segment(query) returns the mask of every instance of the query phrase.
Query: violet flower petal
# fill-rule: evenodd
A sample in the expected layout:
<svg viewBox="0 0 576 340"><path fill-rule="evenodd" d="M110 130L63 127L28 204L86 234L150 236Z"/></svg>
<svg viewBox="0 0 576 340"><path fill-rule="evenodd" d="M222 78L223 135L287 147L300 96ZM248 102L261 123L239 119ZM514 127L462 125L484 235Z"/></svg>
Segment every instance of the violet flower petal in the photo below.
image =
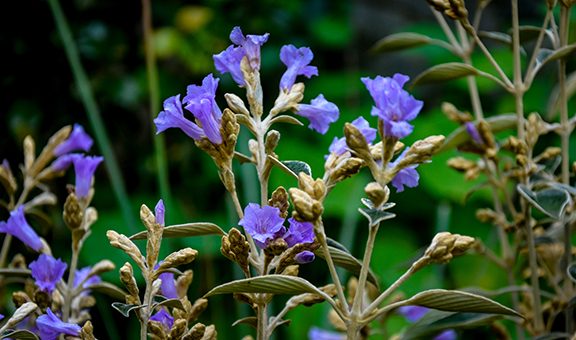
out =
<svg viewBox="0 0 576 340"><path fill-rule="evenodd" d="M326 100L322 94L321 94L311 101L311 104L299 104L296 114L306 118L310 121L309 129L310 128L322 134L326 133L330 124L338 120L339 114L339 109L335 104Z"/></svg>
<svg viewBox="0 0 576 340"><path fill-rule="evenodd" d="M97 167L105 159L100 156L84 156L82 157L77 157L73 159L74 166L76 175L75 188L76 194L80 199L87 196L92 185L92 179Z"/></svg>
<svg viewBox="0 0 576 340"><path fill-rule="evenodd" d="M83 127L79 124L75 124L72 131L67 139L58 145L54 150L54 156L58 157L70 152L80 150L87 152L93 144L92 138L85 132Z"/></svg>
<svg viewBox="0 0 576 340"><path fill-rule="evenodd" d="M29 247L38 252L43 248L43 244L40 238L36 233L33 228L29 225L25 218L24 211L24 207L21 205L14 210L10 212L10 216L7 222L0 221L0 232L9 234L17 238Z"/></svg>
<svg viewBox="0 0 576 340"><path fill-rule="evenodd" d="M280 59L287 67L287 68L280 81L280 89L288 91L293 86L298 75L303 75L308 78L310 78L315 75L318 76L318 71L317 67L307 65L313 60L313 54L309 47L305 47L297 48L292 45L286 45L281 48L280 55Z"/></svg>
<svg viewBox="0 0 576 340"><path fill-rule="evenodd" d="M51 311L50 308L46 308L46 313L40 316L36 319L36 323L42 340L54 340L61 334L63 334L75 336L79 336L81 328L79 325L64 322Z"/></svg>
<svg viewBox="0 0 576 340"><path fill-rule="evenodd" d="M313 252L306 250L296 254L294 258L297 263L301 264L305 264L313 262L315 258L315 254Z"/></svg>
<svg viewBox="0 0 576 340"><path fill-rule="evenodd" d="M370 146L375 139L377 131L376 129L370 127L367 120L360 116L350 123L353 125L362 133L366 140ZM345 153L348 149L346 142L345 137L338 138L336 136L329 147L329 152L337 155L341 155Z"/></svg>
<svg viewBox="0 0 576 340"><path fill-rule="evenodd" d="M220 124L222 113L215 100L216 91L218 86L219 79L215 78L210 74L204 78L201 86L195 85L189 85L187 88L187 94L182 101L186 104L186 109L190 111L201 124L203 131L211 142L215 144L222 144L222 137L220 133Z"/></svg>
<svg viewBox="0 0 576 340"><path fill-rule="evenodd" d="M155 214L156 222L162 226L166 225L165 224L165 207L162 199L160 199L157 203L155 207Z"/></svg>
<svg viewBox="0 0 576 340"><path fill-rule="evenodd" d="M402 306L398 308L398 313L399 313L405 317L408 321L412 322L412 323L417 321L421 318L427 313L429 309L425 307L413 305L408 305L410 306Z"/></svg>
<svg viewBox="0 0 576 340"><path fill-rule="evenodd" d="M253 70L260 70L260 47L268 40L269 34L268 32L263 35L248 35L244 36L242 32L240 27L237 26L233 28L230 34L230 40L235 44L240 46L243 50Z"/></svg>
<svg viewBox="0 0 576 340"><path fill-rule="evenodd" d="M156 321L160 323L166 332L169 332L172 327L174 323L174 318L163 308L161 308L161 309L149 318L149 320L154 321Z"/></svg>
<svg viewBox="0 0 576 340"><path fill-rule="evenodd" d="M466 122L465 124L465 128L470 137L472 138L473 142L479 145L483 145L484 141L479 132L476 126L471 122Z"/></svg>
<svg viewBox="0 0 576 340"><path fill-rule="evenodd" d="M315 327L313 327L309 330L308 335L308 339L311 340L344 340L347 338L344 334L336 332L326 330Z"/></svg>
<svg viewBox="0 0 576 340"><path fill-rule="evenodd" d="M161 111L154 120L157 130L156 134L159 134L169 128L179 128L187 135L195 140L199 140L205 137L204 131L196 124L184 117L180 95L176 95L166 99L163 104L164 111Z"/></svg>
<svg viewBox="0 0 576 340"><path fill-rule="evenodd" d="M160 291L163 296L169 299L172 299L179 298L177 290L175 283L174 274L170 272L165 272L161 274L160 273L159 277L161 280L161 284Z"/></svg>
<svg viewBox="0 0 576 340"><path fill-rule="evenodd" d="M67 267L66 263L47 254L41 254L38 259L30 263L29 266L32 276L35 280L35 284L43 291L48 293L52 293L56 287L57 283L61 280Z"/></svg>
<svg viewBox="0 0 576 340"><path fill-rule="evenodd" d="M251 203L244 209L244 217L240 220L238 224L244 227L245 231L252 236L255 242L260 248L264 248L267 246L267 242L275 238L280 231L283 230L283 224L284 220L280 215L280 211L277 207L267 206L261 207L257 204Z"/></svg>
<svg viewBox="0 0 576 340"><path fill-rule="evenodd" d="M240 67L241 61L245 54L243 49L239 47L235 47L234 45L230 45L227 49L223 51L218 54L213 56L214 63L216 70L223 74L230 73L234 81L241 87L245 86L245 81Z"/></svg>
<svg viewBox="0 0 576 340"><path fill-rule="evenodd" d="M55 160L52 162L51 166L52 170L58 172L67 170L72 163L73 165L73 160L78 157L82 157L82 154L74 153L70 153L72 154L65 154L60 156Z"/></svg>
<svg viewBox="0 0 576 340"><path fill-rule="evenodd" d="M314 237L315 237L313 224L309 222L302 222L298 221L293 218L289 218L288 221L290 225L288 231L283 235L283 239L285 240L289 248L299 243L310 243L314 242Z"/></svg>

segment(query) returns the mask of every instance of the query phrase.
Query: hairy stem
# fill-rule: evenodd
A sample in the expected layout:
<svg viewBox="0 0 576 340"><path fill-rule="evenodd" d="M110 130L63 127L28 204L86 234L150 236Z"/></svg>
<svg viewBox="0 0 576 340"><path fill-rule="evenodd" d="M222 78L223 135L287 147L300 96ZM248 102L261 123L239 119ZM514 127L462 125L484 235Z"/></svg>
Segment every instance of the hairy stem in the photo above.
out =
<svg viewBox="0 0 576 340"><path fill-rule="evenodd" d="M376 237L379 227L379 223L369 227L369 233L368 238L366 244L365 252L363 257L361 270L360 274L357 288L353 302L351 313L351 319L360 315L362 308L362 304L364 292L370 267L371 257L373 250Z"/></svg>
<svg viewBox="0 0 576 340"><path fill-rule="evenodd" d="M263 340L268 339L269 336L267 328L268 321L267 310L267 304L265 303L259 303L257 306L257 340Z"/></svg>
<svg viewBox="0 0 576 340"><path fill-rule="evenodd" d="M476 120L480 120L483 119L483 111L481 103L477 84L475 76L468 76L467 81L471 102L474 114ZM459 24L458 29L461 41L463 51L462 56L463 62L468 65L473 66L472 61L470 56L472 52L471 48L472 48L463 26Z"/></svg>
<svg viewBox="0 0 576 340"><path fill-rule="evenodd" d="M80 248L79 246L77 250L74 246L72 250L72 255L70 263L69 273L65 292L64 303L62 307L62 321L67 322L70 316L72 299L73 299L75 291L74 286L74 280L76 272L79 256Z"/></svg>

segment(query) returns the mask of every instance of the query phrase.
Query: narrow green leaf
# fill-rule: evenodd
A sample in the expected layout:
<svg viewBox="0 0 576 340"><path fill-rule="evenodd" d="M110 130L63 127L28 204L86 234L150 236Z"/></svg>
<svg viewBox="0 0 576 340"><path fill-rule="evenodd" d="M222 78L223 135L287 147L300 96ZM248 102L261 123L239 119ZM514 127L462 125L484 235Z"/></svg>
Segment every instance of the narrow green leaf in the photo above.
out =
<svg viewBox="0 0 576 340"><path fill-rule="evenodd" d="M303 172L308 175L312 177L312 171L310 166L306 163L301 161L290 160L288 161L282 161L282 163L294 173L297 175L301 172Z"/></svg>
<svg viewBox="0 0 576 340"><path fill-rule="evenodd" d="M226 234L221 228L216 225L212 223L206 222L198 222L194 223L190 223L168 226L163 228L163 238L178 238L198 236L211 235L224 235ZM147 239L147 231L143 231L133 235L129 238L134 240Z"/></svg>
<svg viewBox="0 0 576 340"><path fill-rule="evenodd" d="M568 266L567 271L572 281L576 282L576 263L572 263L572 264Z"/></svg>
<svg viewBox="0 0 576 340"><path fill-rule="evenodd" d="M251 316L250 317L246 317L236 320L232 325L232 326L236 326L240 324L245 324L250 326L254 328L255 329L257 329L257 321L258 321L257 317Z"/></svg>
<svg viewBox="0 0 576 340"><path fill-rule="evenodd" d="M362 263L352 255L348 252L328 245L329 252L335 265L343 268L358 276L360 273L362 267ZM379 287L378 280L375 274L370 269L368 273L368 281L375 285L377 287ZM316 255L325 260L324 252L321 247L315 251Z"/></svg>
<svg viewBox="0 0 576 340"><path fill-rule="evenodd" d="M537 39L539 35L542 28L537 26L525 25L519 27L520 38L520 42L522 43L529 42L529 41ZM547 35L551 38L553 37L552 34L551 30L546 30ZM511 34L511 30L509 33Z"/></svg>
<svg viewBox="0 0 576 340"><path fill-rule="evenodd" d="M303 278L285 275L281 275L273 274L274 275L269 275L233 281L217 286L203 296L206 297L219 294L242 293L260 293L283 294L289 294L314 293L324 295L319 289Z"/></svg>
<svg viewBox="0 0 576 340"><path fill-rule="evenodd" d="M508 34L502 32L486 31L481 31L477 33L480 37L492 39L492 40L503 43L508 45L512 43L512 37Z"/></svg>
<svg viewBox="0 0 576 340"><path fill-rule="evenodd" d="M478 75L479 71L472 66L463 63L453 62L437 65L436 65L423 72L415 78L413 82L413 86L421 84L425 84L434 83L456 79L468 76Z"/></svg>
<svg viewBox="0 0 576 340"><path fill-rule="evenodd" d="M555 50L542 49L537 58L537 63L536 67L537 69L544 65L548 63L565 57L576 51L576 44L571 44Z"/></svg>
<svg viewBox="0 0 576 340"><path fill-rule="evenodd" d="M5 338L24 340L39 340L38 336L32 332L28 330L12 330L14 331L9 331L3 334L2 335L1 339L7 339Z"/></svg>
<svg viewBox="0 0 576 340"><path fill-rule="evenodd" d="M372 52L381 53L403 50L412 48L428 44L433 40L429 37L421 34L406 32L389 35L375 43L371 50Z"/></svg>
<svg viewBox="0 0 576 340"><path fill-rule="evenodd" d="M473 328L493 323L493 322L501 317L500 315L480 313L462 313L442 311L431 309L426 314L403 333L400 339L403 340L408 340L430 338L442 331L448 329Z"/></svg>
<svg viewBox="0 0 576 340"><path fill-rule="evenodd" d="M144 307L147 305L141 305L127 304L118 302L114 302L111 306L118 311L125 317L129 317L129 313L134 310L136 310Z"/></svg>
<svg viewBox="0 0 576 340"><path fill-rule="evenodd" d="M509 129L517 127L517 118L516 114L501 114L501 115L490 117L484 120L490 125L491 131L495 133L503 131ZM461 126L455 130L446 138L444 144L437 153L446 151L458 146L472 139L467 132L465 126Z"/></svg>
<svg viewBox="0 0 576 340"><path fill-rule="evenodd" d="M453 290L431 289L417 294L406 301L406 305L417 305L429 308L446 311L461 312L486 313L508 315L523 317L521 314L495 301L485 297L467 292Z"/></svg>
<svg viewBox="0 0 576 340"><path fill-rule="evenodd" d="M101 281L101 282L87 286L86 289L89 290L108 295L116 300L124 300L127 294L124 290L112 284L107 282Z"/></svg>
<svg viewBox="0 0 576 340"><path fill-rule="evenodd" d="M185 310L185 309L180 299L175 298L173 299L165 299L167 298L160 296L158 296L154 299L158 302L154 304L154 308L161 306L173 308L177 308L181 310Z"/></svg>
<svg viewBox="0 0 576 340"><path fill-rule="evenodd" d="M562 218L568 205L571 201L570 195L564 190L556 188L548 188L535 192L531 190L525 185L519 184L517 187L518 192L533 206L542 212L551 217L558 220Z"/></svg>
<svg viewBox="0 0 576 340"><path fill-rule="evenodd" d="M302 126L304 125L303 123L294 117L289 115L281 115L274 118L270 121L270 126L276 123L285 123Z"/></svg>
<svg viewBox="0 0 576 340"><path fill-rule="evenodd" d="M393 213L388 212L382 209L375 209L377 208L372 209L364 207L362 207L357 210L368 219L370 225L372 226L377 224L385 220L390 219L395 217L396 215Z"/></svg>

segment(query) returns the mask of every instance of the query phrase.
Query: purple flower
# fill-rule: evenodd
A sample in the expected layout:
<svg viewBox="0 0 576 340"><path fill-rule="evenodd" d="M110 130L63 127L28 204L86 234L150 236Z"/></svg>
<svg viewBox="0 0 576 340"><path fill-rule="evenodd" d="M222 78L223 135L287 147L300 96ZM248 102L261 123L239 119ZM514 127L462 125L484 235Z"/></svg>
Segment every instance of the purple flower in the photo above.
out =
<svg viewBox="0 0 576 340"><path fill-rule="evenodd" d="M9 234L17 238L25 244L34 250L38 252L43 248L43 244L40 238L28 223L25 218L24 211L24 207L21 205L14 210L10 212L10 216L7 222L0 221L0 232Z"/></svg>
<svg viewBox="0 0 576 340"><path fill-rule="evenodd" d="M42 340L53 340L57 338L60 334L63 334L75 336L79 336L81 328L79 325L64 322L59 318L47 307L46 312L47 313L40 316L36 319L36 324L38 328L40 336Z"/></svg>
<svg viewBox="0 0 576 340"><path fill-rule="evenodd" d="M398 312L406 318L409 322L413 323L421 319L429 310L428 308L419 306L402 306L398 308ZM452 329L448 329L443 331L434 337L433 340L453 340L457 338L456 332Z"/></svg>
<svg viewBox="0 0 576 340"><path fill-rule="evenodd" d="M100 156L81 156L73 158L73 162L75 170L76 175L75 188L76 194L80 199L87 196L92 185L92 181L94 173L99 164L105 159Z"/></svg>
<svg viewBox="0 0 576 340"><path fill-rule="evenodd" d="M235 82L240 86L245 86L245 81L241 69L241 62L245 55L253 70L260 70L260 47L267 41L269 34L267 33L263 35L250 35L244 36L240 28L241 27L234 27L230 35L230 40L237 46L231 45L224 51L219 54L213 56L215 67L218 71L224 74L229 72L232 76Z"/></svg>
<svg viewBox="0 0 576 340"><path fill-rule="evenodd" d="M238 224L244 227L245 231L252 236L255 242L259 247L264 248L267 246L267 242L281 235L285 232L285 228L283 226L284 219L280 216L280 212L279 208L268 206L261 207L257 204L251 203L244 209L244 217L240 220Z"/></svg>
<svg viewBox="0 0 576 340"><path fill-rule="evenodd" d="M193 85L189 85L187 88L187 93L182 102L186 104L186 109L189 110L200 123L204 133L211 142L215 144L222 144L222 137L220 134L220 124L222 113L215 100L215 96L218 85L219 79L215 78L210 74L204 78L201 86Z"/></svg>
<svg viewBox="0 0 576 340"><path fill-rule="evenodd" d="M38 259L29 264L32 276L35 280L35 284L43 291L48 293L52 293L56 287L57 283L61 280L67 267L66 263L47 254L41 254Z"/></svg>
<svg viewBox="0 0 576 340"><path fill-rule="evenodd" d="M58 157L67 153L74 151L81 150L86 152L92 147L93 141L91 137L86 133L81 125L75 124L73 129L68 138L54 149L54 155Z"/></svg>
<svg viewBox="0 0 576 340"><path fill-rule="evenodd" d="M465 123L465 128L470 137L472 138L473 142L479 145L483 145L484 141L474 123L468 122Z"/></svg>
<svg viewBox="0 0 576 340"><path fill-rule="evenodd" d="M360 130L366 139L367 143L370 144L375 140L376 136L376 129L370 127L368 121L362 117L359 117L350 123ZM348 149L346 142L345 137L339 138L335 137L329 148L329 151L337 155L341 155L345 153Z"/></svg>
<svg viewBox="0 0 576 340"><path fill-rule="evenodd" d="M169 332L171 329L174 323L174 318L163 308L161 308L158 312L151 316L149 320L159 322L162 326L164 328L165 332Z"/></svg>
<svg viewBox="0 0 576 340"><path fill-rule="evenodd" d="M290 226L288 230L282 237L290 247L300 243L310 243L314 242L314 238L315 236L313 224L309 222L300 222L292 218L288 219Z"/></svg>
<svg viewBox="0 0 576 340"><path fill-rule="evenodd" d="M199 140L205 137L204 131L195 123L185 118L183 113L182 104L180 100L180 95L176 95L168 98L163 102L164 111L161 111L154 120L157 130L156 134L159 134L169 128L179 128L187 135L195 140Z"/></svg>
<svg viewBox="0 0 576 340"><path fill-rule="evenodd" d="M165 224L165 207L162 199L160 199L157 203L155 207L155 214L156 222L162 226L166 225Z"/></svg>
<svg viewBox="0 0 576 340"><path fill-rule="evenodd" d="M72 164L74 159L78 157L82 157L82 155L77 153L74 153L70 154L65 154L59 157L54 161L52 162L51 167L55 172L63 171L67 170L71 164Z"/></svg>
<svg viewBox="0 0 576 340"><path fill-rule="evenodd" d="M297 114L310 120L309 128L310 128L322 134L326 134L330 123L337 121L339 114L339 109L335 104L326 100L322 94L321 94L311 101L311 104L299 104Z"/></svg>
<svg viewBox="0 0 576 340"><path fill-rule="evenodd" d="M315 258L315 254L313 252L306 250L296 254L296 256L294 258L297 263L301 264L305 264L313 262Z"/></svg>
<svg viewBox="0 0 576 340"><path fill-rule="evenodd" d="M0 314L0 321L6 317L2 314Z"/></svg>
<svg viewBox="0 0 576 340"><path fill-rule="evenodd" d="M423 106L423 102L415 99L406 91L402 88L409 79L407 76L397 73L392 78L377 76L374 80L367 77L361 78L376 103L371 112L372 116L377 116L384 122L384 132L386 136L400 139L407 136L412 132L413 126L407 122L415 119Z"/></svg>
<svg viewBox="0 0 576 340"><path fill-rule="evenodd" d="M457 339L457 335L455 330L452 329L448 329L443 331L434 337L433 340L453 340Z"/></svg>
<svg viewBox="0 0 576 340"><path fill-rule="evenodd" d="M161 274L160 273L159 277L161 280L161 284L160 291L163 296L169 299L174 299L179 297L175 283L174 274L170 272L165 272Z"/></svg>
<svg viewBox="0 0 576 340"><path fill-rule="evenodd" d="M280 81L280 89L288 91L294 85L297 75L303 75L310 79L314 75L318 76L318 71L317 67L307 65L313 60L313 54L309 47L305 47L297 48L292 45L286 45L281 48L280 55L280 59L287 67L287 68Z"/></svg>
<svg viewBox="0 0 576 340"><path fill-rule="evenodd" d="M82 269L76 270L74 278L73 286L76 288L79 284L83 282L82 287L85 288L98 283L101 282L101 278L97 275L89 276L91 277L87 278L90 273L92 269L91 265L83 268Z"/></svg>
<svg viewBox="0 0 576 340"><path fill-rule="evenodd" d="M399 171L391 181L392 185L396 188L397 192L402 192L405 186L412 188L417 186L419 182L419 175L416 169L418 165L411 165ZM391 168L395 166L399 161L403 159L408 149L405 149L395 160L388 165Z"/></svg>
<svg viewBox="0 0 576 340"><path fill-rule="evenodd" d="M309 330L308 335L308 339L311 340L343 340L347 338L344 334L336 332L324 330L316 327L313 327Z"/></svg>

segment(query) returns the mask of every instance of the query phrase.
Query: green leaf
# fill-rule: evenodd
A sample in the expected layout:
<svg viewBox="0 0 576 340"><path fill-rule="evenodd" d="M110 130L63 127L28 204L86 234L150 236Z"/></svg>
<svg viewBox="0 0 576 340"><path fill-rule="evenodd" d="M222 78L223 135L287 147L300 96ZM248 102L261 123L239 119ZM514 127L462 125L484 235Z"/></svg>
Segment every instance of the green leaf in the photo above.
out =
<svg viewBox="0 0 576 340"><path fill-rule="evenodd" d="M269 275L233 281L217 286L203 296L206 297L219 294L242 293L260 293L283 294L289 294L314 293L324 295L319 289L303 278L285 275L281 275L273 274L274 275Z"/></svg>
<svg viewBox="0 0 576 340"><path fill-rule="evenodd" d="M433 289L419 293L407 300L405 305L416 305L445 311L460 312L486 313L508 315L523 317L521 314L491 299L478 295L462 291L438 289Z"/></svg>
<svg viewBox="0 0 576 340"><path fill-rule="evenodd" d="M516 114L501 114L501 115L490 117L485 120L490 127L492 132L495 133L503 131L509 129L517 127L517 118ZM465 126L461 126L453 131L445 140L443 146L439 149L438 153L449 150L471 140L470 135L466 132Z"/></svg>
<svg viewBox="0 0 576 340"><path fill-rule="evenodd" d="M127 294L124 290L112 284L107 282L102 281L92 285L90 285L85 288L96 292L105 294L117 300L124 300Z"/></svg>
<svg viewBox="0 0 576 340"><path fill-rule="evenodd" d="M447 329L473 328L493 323L493 322L501 317L499 315L480 313L462 313L442 311L431 309L420 319L416 322L402 334L400 340L409 340L416 339L431 338L438 333Z"/></svg>
<svg viewBox="0 0 576 340"><path fill-rule="evenodd" d="M486 31L481 31L477 33L480 37L492 39L492 40L503 43L508 45L512 43L512 37L508 34L502 32Z"/></svg>
<svg viewBox="0 0 576 340"><path fill-rule="evenodd" d="M543 49L542 48L536 59L536 63L535 72L541 68L541 67L550 62L563 58L576 51L576 44L571 44L555 50Z"/></svg>
<svg viewBox="0 0 576 340"><path fill-rule="evenodd" d="M115 302L110 305L124 316L129 318L129 313L134 310L136 310L144 307L147 305L140 305L128 304L117 302Z"/></svg>
<svg viewBox="0 0 576 340"><path fill-rule="evenodd" d="M524 25L519 27L520 38L520 42L522 43L529 42L529 41L537 39L542 29L541 27L528 25ZM547 35L551 38L553 37L552 33L550 30L546 30Z"/></svg>
<svg viewBox="0 0 576 340"><path fill-rule="evenodd" d="M3 334L2 335L1 339L10 338L10 339L31 340L39 340L38 336L32 332L28 330L16 330L12 331L9 331Z"/></svg>
<svg viewBox="0 0 576 340"><path fill-rule="evenodd" d="M382 209L362 207L357 210L368 219L370 225L372 226L377 224L381 222L382 221L393 218L397 215L393 213L388 212Z"/></svg>
<svg viewBox="0 0 576 340"><path fill-rule="evenodd" d="M287 123L301 126L305 125L303 123L294 117L293 116L285 115L281 115L274 118L270 121L270 126L276 123Z"/></svg>
<svg viewBox="0 0 576 340"><path fill-rule="evenodd" d="M399 33L390 35L382 39L375 43L371 50L373 52L382 53L402 50L416 47L428 44L433 40L429 37L421 34L406 32L402 32L404 33Z"/></svg>
<svg viewBox="0 0 576 340"><path fill-rule="evenodd" d="M168 226L163 228L163 238L178 238L198 236L211 235L224 235L226 234L221 228L216 225L212 223L206 222L197 222L195 223L189 223L177 225ZM133 235L129 238L134 240L147 239L147 231L143 231Z"/></svg>
<svg viewBox="0 0 576 340"><path fill-rule="evenodd" d="M306 163L301 161L290 160L288 161L282 161L282 165L283 164L295 174L297 175L301 172L303 172L308 175L312 177L312 171L310 166Z"/></svg>
<svg viewBox="0 0 576 340"><path fill-rule="evenodd" d="M343 268L358 276L359 276L362 267L362 263L352 255L348 252L328 245L329 252L335 265ZM378 280L376 276L370 268L368 275L368 281L375 285L377 287L379 287ZM315 251L316 255L325 260L324 252L321 247Z"/></svg>
<svg viewBox="0 0 576 340"><path fill-rule="evenodd" d="M572 281L576 282L576 263L572 263L572 264L568 266L567 271Z"/></svg>
<svg viewBox="0 0 576 340"><path fill-rule="evenodd" d="M413 86L421 84L425 84L434 83L456 79L468 76L478 75L480 73L477 69L472 66L463 63L453 62L437 65L436 65L423 72L415 78L413 82Z"/></svg>
<svg viewBox="0 0 576 340"><path fill-rule="evenodd" d="M564 190L556 188L548 188L535 192L531 190L525 185L519 184L517 187L518 192L532 205L540 211L553 218L559 220L563 217L566 208L571 201L570 195Z"/></svg>

